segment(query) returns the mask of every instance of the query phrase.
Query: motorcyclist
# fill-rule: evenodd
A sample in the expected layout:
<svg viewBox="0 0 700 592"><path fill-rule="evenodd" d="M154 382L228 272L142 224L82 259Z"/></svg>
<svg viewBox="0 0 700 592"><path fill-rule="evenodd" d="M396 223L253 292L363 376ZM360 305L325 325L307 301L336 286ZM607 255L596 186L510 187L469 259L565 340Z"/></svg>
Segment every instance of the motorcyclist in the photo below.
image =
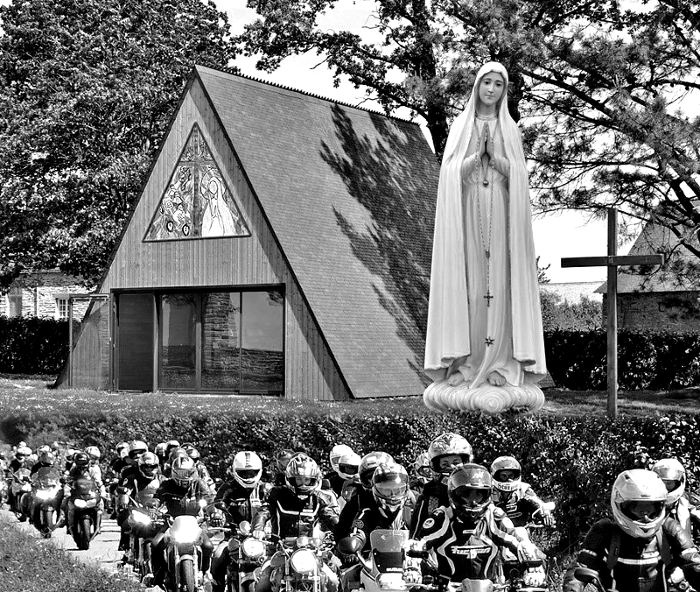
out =
<svg viewBox="0 0 700 592"><path fill-rule="evenodd" d="M208 486L214 494L216 490L214 480L211 476L209 471L201 459L201 455L198 449L191 445L184 446L185 453L194 461L199 476Z"/></svg>
<svg viewBox="0 0 700 592"><path fill-rule="evenodd" d="M189 458L186 451L184 447L178 447L171 447L169 453L168 458L162 470L163 474L166 478L171 478L171 470L174 463L176 459L181 458Z"/></svg>
<svg viewBox="0 0 700 592"><path fill-rule="evenodd" d="M130 467L137 467L138 465L139 458L148 451L148 446L145 441L136 439L131 441L129 444L129 449L126 457L125 458L125 465L122 469L122 473Z"/></svg>
<svg viewBox="0 0 700 592"><path fill-rule="evenodd" d="M361 509L373 503L372 486L372 477L378 465L393 463L394 459L387 453L380 451L373 451L362 457L358 470L359 481L350 483L350 488L343 496L346 502L341 511L337 525L334 532L336 540L340 540L350 534L353 521Z"/></svg>
<svg viewBox="0 0 700 592"><path fill-rule="evenodd" d="M275 486L271 489L266 502L255 518L252 526L254 535L263 538L265 526L269 520L273 540L283 539L287 537L314 536L316 530L332 532L337 523L338 517L337 499L321 490L322 475L320 469L314 460L304 453L297 453L288 462L285 471L285 486ZM268 592L272 589L271 578L278 584L281 577L284 560L279 551L264 565L255 592ZM338 578L328 566L323 565L329 592L337 589Z"/></svg>
<svg viewBox="0 0 700 592"><path fill-rule="evenodd" d="M150 507L154 505L153 499L163 480L160 470L158 459L154 453L147 452L140 456L137 466L131 466L124 470L117 485L117 493L121 498L117 515L117 523L120 527L121 533L118 550L125 551L129 548L129 538L130 532L128 520L130 509L133 505L144 507Z"/></svg>
<svg viewBox="0 0 700 592"><path fill-rule="evenodd" d="M490 468L493 481L493 503L504 511L516 527L523 527L529 522L538 518L546 526L554 526L555 522L553 514L547 507L544 501L539 498L530 485L521 480L521 465L513 456L501 456L493 461Z"/></svg>
<svg viewBox="0 0 700 592"><path fill-rule="evenodd" d="M235 528L243 521L247 521L251 524L265 501L267 489L265 483L261 481L263 472L262 459L253 451L240 451L234 457L230 471L233 480L222 485L216 495L215 501L216 507L223 507L226 511L230 527ZM224 589L227 566L230 558L228 540L223 540L216 548L212 557L211 568L212 587L214 592L219 592Z"/></svg>
<svg viewBox="0 0 700 592"><path fill-rule="evenodd" d="M64 500L62 509L64 513L68 533L72 527L75 508L70 501L74 483L80 479L88 479L92 480L99 491L100 495L100 508L102 511L106 494L106 490L104 485L101 480L101 472L96 472L90 462L90 458L87 453L80 451L74 453L73 458L73 465L67 475L64 491ZM58 523L63 525L63 522Z"/></svg>
<svg viewBox="0 0 700 592"><path fill-rule="evenodd" d="M543 555L536 546L527 539L520 539L512 523L502 510L491 503L492 479L487 468L477 464L467 463L458 466L449 474L446 484L449 504L437 509L418 527L416 537L426 551L430 552L430 561L435 565L439 576L452 582L461 582L464 578L479 579L495 579L497 551L507 548L522 561L542 560ZM543 567L530 567L525 571L524 582L526 586L540 586L546 581Z"/></svg>
<svg viewBox="0 0 700 592"><path fill-rule="evenodd" d="M430 481L433 476L432 470L430 464L430 460L427 451L424 451L417 455L414 461L411 474L412 478L409 483L410 488L418 498L423 491L426 484Z"/></svg>
<svg viewBox="0 0 700 592"><path fill-rule="evenodd" d="M38 460L31 468L30 473L30 477L33 477L37 472L43 468L54 468L56 459L54 453L50 449L42 451L39 455Z"/></svg>
<svg viewBox="0 0 700 592"><path fill-rule="evenodd" d="M354 452L350 446L343 444L335 444L331 450L329 456L331 470L324 477L330 484L331 488L338 497L341 496L343 486L345 482L356 474L360 459L358 455ZM339 465L341 458L346 457L346 459L352 458L352 454L358 458L354 474L349 474L339 470Z"/></svg>
<svg viewBox="0 0 700 592"><path fill-rule="evenodd" d="M652 466L652 470L659 475L667 489L666 507L669 516L679 522L688 535L695 541L700 537L700 510L689 501L686 490L686 472L684 466L675 458L666 458L658 461Z"/></svg>
<svg viewBox="0 0 700 592"><path fill-rule="evenodd" d="M274 486L284 486L286 483L285 471L287 465L290 460L296 453L290 449L281 449L274 455L269 467L269 481Z"/></svg>
<svg viewBox="0 0 700 592"><path fill-rule="evenodd" d="M108 491L111 502L111 518L116 520L118 514L116 491L120 478L122 470L129 465L126 460L128 457L129 447L129 443L125 441L121 441L116 446L114 451L115 455L108 467L107 472L107 477L109 482Z"/></svg>
<svg viewBox="0 0 700 592"><path fill-rule="evenodd" d="M175 459L171 467L171 477L163 480L152 498L166 505L168 515L174 518L183 515L199 516L203 509L207 508L207 513L213 509L210 505L213 500L213 495L207 486L199 477L194 462L189 457L183 456ZM167 564L165 552L169 543L168 524L166 523L161 531L152 539L152 550L153 578L147 577L143 581L150 585L152 580L153 584L162 586L167 572ZM204 574L209 568L213 545L206 532L203 528L200 535L201 555L201 569Z"/></svg>
<svg viewBox="0 0 700 592"><path fill-rule="evenodd" d="M338 495L337 493L339 508L341 512L346 503L355 493L360 486L359 469L361 461L361 457L353 451L342 454L338 461L338 475L344 479Z"/></svg>
<svg viewBox="0 0 700 592"><path fill-rule="evenodd" d="M167 442L159 442L154 448L154 452L158 458L162 470L167 459L166 449L167 451Z"/></svg>
<svg viewBox="0 0 700 592"><path fill-rule="evenodd" d="M434 477L424 485L423 490L416 502L412 522L412 534L428 517L437 507L449 505L446 482L454 467L460 464L472 462L473 456L472 446L463 436L449 431L436 437L430 444L427 452L430 465Z"/></svg>
<svg viewBox="0 0 700 592"><path fill-rule="evenodd" d="M10 486L8 489L8 503L11 508L15 508L18 501L13 491L12 482L16 483L20 481L17 472L22 469L31 469L28 465L28 460L32 453L31 448L24 442L20 442L15 450L14 457L11 461L8 468L8 478L10 481ZM28 481L30 477L26 477L24 480Z"/></svg>
<svg viewBox="0 0 700 592"><path fill-rule="evenodd" d="M349 538L355 538L362 547L362 552L365 556L371 551L370 538L371 532L378 529L408 530L411 510L406 508L406 503L409 498L408 473L402 465L395 463L379 464L372 475L372 503L360 509L352 524ZM344 572L342 590L352 590L359 587L359 581L361 566L357 563ZM405 580L412 583L420 582L420 575L419 560L407 560L407 568L404 574ZM347 546L347 539L339 542L339 547Z"/></svg>
<svg viewBox="0 0 700 592"><path fill-rule="evenodd" d="M568 570L564 577L563 592L582 592L587 584L576 577L576 567L583 567L596 571L605 589L615 589L621 592L660 592L666 590L665 573L676 565L680 566L687 582L697 590L700 586L700 555L687 534L678 522L668 517L665 506L667 494L666 487L657 473L644 469L632 469L621 472L614 482L611 493L612 518L601 519L592 526L585 538L575 565Z"/></svg>

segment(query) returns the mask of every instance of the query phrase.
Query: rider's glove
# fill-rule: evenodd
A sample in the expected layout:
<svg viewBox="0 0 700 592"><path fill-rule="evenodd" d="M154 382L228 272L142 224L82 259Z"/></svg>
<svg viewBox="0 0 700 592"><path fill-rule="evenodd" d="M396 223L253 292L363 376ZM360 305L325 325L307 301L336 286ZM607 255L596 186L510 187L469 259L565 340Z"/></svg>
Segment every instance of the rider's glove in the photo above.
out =
<svg viewBox="0 0 700 592"><path fill-rule="evenodd" d="M403 577L404 581L408 584L417 584L421 583L422 579L421 573L418 569L410 568L406 568L403 573Z"/></svg>
<svg viewBox="0 0 700 592"><path fill-rule="evenodd" d="M525 586L529 586L538 587L544 585L546 580L544 567L528 568L523 575L523 582Z"/></svg>
<svg viewBox="0 0 700 592"><path fill-rule="evenodd" d="M542 512L542 521L545 526L550 527L554 527L555 525L555 519L552 513L550 512Z"/></svg>

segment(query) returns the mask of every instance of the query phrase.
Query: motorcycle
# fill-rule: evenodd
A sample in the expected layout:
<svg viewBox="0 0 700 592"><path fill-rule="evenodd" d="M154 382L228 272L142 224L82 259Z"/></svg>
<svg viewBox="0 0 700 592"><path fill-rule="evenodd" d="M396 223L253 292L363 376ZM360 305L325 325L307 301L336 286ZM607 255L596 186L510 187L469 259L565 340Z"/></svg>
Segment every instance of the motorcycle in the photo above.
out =
<svg viewBox="0 0 700 592"><path fill-rule="evenodd" d="M30 514L31 493L32 489L30 475L30 469L26 468L20 468L10 476L11 481L10 485L10 489L12 496L12 502L10 510L15 513L20 522L24 522L29 518Z"/></svg>
<svg viewBox="0 0 700 592"><path fill-rule="evenodd" d="M377 529L370 533L371 555L366 559L362 554L362 541L352 536L342 540L338 545L340 552L347 555L354 554L359 560L361 568L360 573L359 587L355 588L348 582L348 592L359 592L363 590L370 592L403 592L415 585L404 580L404 574L406 563L409 538L408 530ZM352 567L346 571L347 576L356 568Z"/></svg>
<svg viewBox="0 0 700 592"><path fill-rule="evenodd" d="M94 480L86 477L81 477L74 482L68 504L70 509L74 509L72 522L69 526L74 540L79 550L88 550L90 542L100 531L103 510L100 493Z"/></svg>
<svg viewBox="0 0 700 592"><path fill-rule="evenodd" d="M273 592L322 592L327 588L326 583L327 577L323 570L331 560L331 551L334 545L332 537L328 535L322 539L305 536L282 538L278 544L278 553L271 559L272 573L271 580Z"/></svg>
<svg viewBox="0 0 700 592"><path fill-rule="evenodd" d="M251 524L247 521L242 521L235 530L233 536L228 540L229 561L227 569L224 592L254 592L256 583L259 578L261 568L267 556L267 546L265 542L252 536Z"/></svg>
<svg viewBox="0 0 700 592"><path fill-rule="evenodd" d="M168 519L170 524L167 533L166 560L169 575L166 579L166 589L170 592L195 592L203 589L203 574L201 570L201 549L200 545L202 530L198 516L185 514ZM203 510L207 502L188 500L187 504L196 504L198 510Z"/></svg>
<svg viewBox="0 0 700 592"><path fill-rule="evenodd" d="M140 580L153 571L151 557L151 541L162 528L165 519L161 510L155 506L144 506L134 502L127 518L130 534L130 543L128 552L129 560Z"/></svg>
<svg viewBox="0 0 700 592"><path fill-rule="evenodd" d="M59 471L52 467L46 467L38 470L33 478L32 489L31 508L30 512L32 524L41 533L44 538L50 538L56 526L60 512L60 495L62 486Z"/></svg>

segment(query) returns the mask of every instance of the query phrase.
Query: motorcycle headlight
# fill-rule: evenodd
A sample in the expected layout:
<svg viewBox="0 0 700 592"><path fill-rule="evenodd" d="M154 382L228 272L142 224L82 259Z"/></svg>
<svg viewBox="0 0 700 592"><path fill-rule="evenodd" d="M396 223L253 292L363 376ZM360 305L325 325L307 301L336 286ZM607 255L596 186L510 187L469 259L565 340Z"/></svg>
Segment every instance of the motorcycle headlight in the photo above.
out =
<svg viewBox="0 0 700 592"><path fill-rule="evenodd" d="M87 501L82 499L75 499L74 501L73 499L74 506L79 509L84 509L87 505Z"/></svg>
<svg viewBox="0 0 700 592"><path fill-rule="evenodd" d="M265 550L265 546L263 542L253 537L249 537L244 539L242 543L242 549L244 554L252 559L256 559L260 557L264 554Z"/></svg>
<svg viewBox="0 0 700 592"><path fill-rule="evenodd" d="M293 570L302 575L314 573L317 566L316 556L310 549L302 549L293 553L290 558L290 563Z"/></svg>
<svg viewBox="0 0 700 592"><path fill-rule="evenodd" d="M51 490L38 490L35 494L36 499L40 501L47 501L53 498L55 493Z"/></svg>
<svg viewBox="0 0 700 592"><path fill-rule="evenodd" d="M150 525L152 521L150 517L146 514L142 512L132 512L132 520L139 525L146 526Z"/></svg>

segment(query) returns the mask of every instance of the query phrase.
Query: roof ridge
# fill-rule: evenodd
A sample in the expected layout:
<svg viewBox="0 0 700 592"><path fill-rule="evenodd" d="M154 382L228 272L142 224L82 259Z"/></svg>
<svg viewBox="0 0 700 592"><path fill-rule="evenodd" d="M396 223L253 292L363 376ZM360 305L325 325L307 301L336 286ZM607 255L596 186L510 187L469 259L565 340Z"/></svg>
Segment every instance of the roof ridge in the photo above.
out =
<svg viewBox="0 0 700 592"><path fill-rule="evenodd" d="M223 67L216 67L197 64L195 68L206 68L232 75L266 85L297 93L347 107L371 113L378 114L389 119L410 123L419 126L418 122L399 116L386 114L385 112L375 109L353 105L349 103L301 89L296 88L279 83L270 81L254 76L242 73L235 68Z"/></svg>

